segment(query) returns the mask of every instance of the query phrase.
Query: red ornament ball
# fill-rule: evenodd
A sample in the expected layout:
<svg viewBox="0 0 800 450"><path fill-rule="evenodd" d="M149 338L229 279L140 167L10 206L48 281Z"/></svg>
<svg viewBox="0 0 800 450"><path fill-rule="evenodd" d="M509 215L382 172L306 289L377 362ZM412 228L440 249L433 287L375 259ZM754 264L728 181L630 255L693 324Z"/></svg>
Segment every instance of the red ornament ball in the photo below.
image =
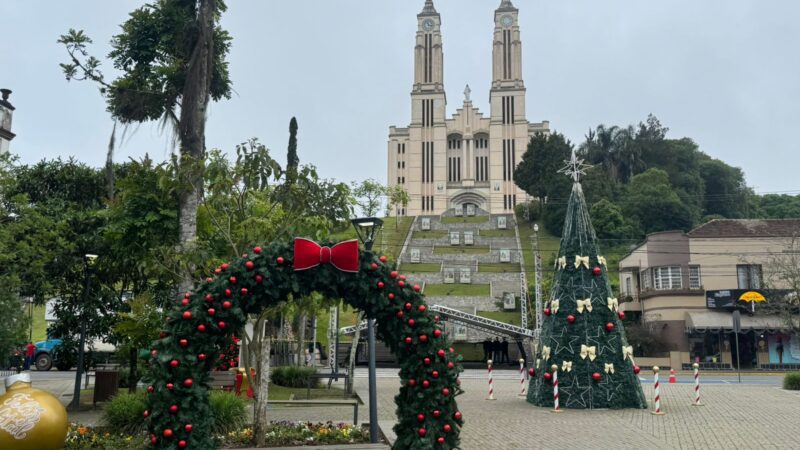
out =
<svg viewBox="0 0 800 450"><path fill-rule="evenodd" d="M543 311L543 312L545 316L549 316L551 315L551 311L550 308L545 308Z"/></svg>
<svg viewBox="0 0 800 450"><path fill-rule="evenodd" d="M278 257L277 260L277 264L281 265L284 264L285 261L283 257Z"/></svg>
<svg viewBox="0 0 800 450"><path fill-rule="evenodd" d="M397 271L394 271L390 272L390 276L393 280L394 279L398 277L398 273Z"/></svg>
<svg viewBox="0 0 800 450"><path fill-rule="evenodd" d="M179 366L179 361L175 359L172 359L170 363L171 367L173 367L174 368Z"/></svg>
<svg viewBox="0 0 800 450"><path fill-rule="evenodd" d="M423 304L418 307L419 312L423 312L423 313L425 312L427 308L426 305Z"/></svg>
<svg viewBox="0 0 800 450"><path fill-rule="evenodd" d="M439 374L440 375L438 371L433 371L431 375L432 375L433 378L439 378Z"/></svg>
<svg viewBox="0 0 800 450"><path fill-rule="evenodd" d="M181 305L184 306L188 306L189 304L189 299L187 298L185 298L181 300Z"/></svg>
<svg viewBox="0 0 800 450"><path fill-rule="evenodd" d="M413 341L411 337L406 337L405 339L405 343L408 345L412 344Z"/></svg>
<svg viewBox="0 0 800 450"><path fill-rule="evenodd" d="M445 441L444 437L438 437L437 439L437 443L441 445L442 445L446 442Z"/></svg>
<svg viewBox="0 0 800 450"><path fill-rule="evenodd" d="M226 289L224 292L224 295L227 297L231 297L232 295L232 291L230 289Z"/></svg>
<svg viewBox="0 0 800 450"><path fill-rule="evenodd" d="M592 374L592 378L595 382L599 382L601 379L601 374L597 372L596 372Z"/></svg>
<svg viewBox="0 0 800 450"><path fill-rule="evenodd" d="M210 303L213 302L213 296L211 294L207 294L205 297L205 301Z"/></svg>
<svg viewBox="0 0 800 450"><path fill-rule="evenodd" d="M640 368L639 366L635 366L633 367L633 371L635 374L639 374L641 369Z"/></svg>
<svg viewBox="0 0 800 450"><path fill-rule="evenodd" d="M446 424L443 426L443 430L447 433L450 433L452 431L452 427L448 424Z"/></svg>
<svg viewBox="0 0 800 450"><path fill-rule="evenodd" d="M248 294L248 290L247 288L243 288L240 290L240 294L243 296L247 296Z"/></svg>
<svg viewBox="0 0 800 450"><path fill-rule="evenodd" d="M405 305L405 309L407 310L411 310L412 308L412 304L410 303L406 303Z"/></svg>
<svg viewBox="0 0 800 450"><path fill-rule="evenodd" d="M188 432L192 432L193 428L193 425L191 424L187 424L184 426L184 430L188 433Z"/></svg>
<svg viewBox="0 0 800 450"><path fill-rule="evenodd" d="M533 368L529 368L528 370L528 374L530 377L534 377L535 375L535 369Z"/></svg>
<svg viewBox="0 0 800 450"><path fill-rule="evenodd" d="M158 351L154 349L152 349L150 354L152 355L150 356L154 358L157 357L158 353Z"/></svg>
<svg viewBox="0 0 800 450"><path fill-rule="evenodd" d="M198 355L198 360L201 361L205 361L207 357L205 354L202 353Z"/></svg>
<svg viewBox="0 0 800 450"><path fill-rule="evenodd" d="M607 323L605 327L608 332L610 332L614 330L615 326L613 323L609 322L610 323Z"/></svg>
<svg viewBox="0 0 800 450"><path fill-rule="evenodd" d="M257 246L253 248L253 252L256 254L260 254L262 252L262 248L259 246Z"/></svg>
<svg viewBox="0 0 800 450"><path fill-rule="evenodd" d="M168 336L168 333L164 332L166 331L161 331L159 335L162 339Z"/></svg>
<svg viewBox="0 0 800 450"><path fill-rule="evenodd" d="M150 414L148 410L145 410L143 413L143 417L148 418Z"/></svg>
<svg viewBox="0 0 800 450"><path fill-rule="evenodd" d="M394 300L395 296L393 293L389 293L388 295L388 299L393 300Z"/></svg>
<svg viewBox="0 0 800 450"><path fill-rule="evenodd" d="M461 421L462 419L462 413L460 411L456 411L454 414L454 419L458 421Z"/></svg>
<svg viewBox="0 0 800 450"><path fill-rule="evenodd" d="M232 284L236 284L237 282L237 278L233 276L229 277L229 282Z"/></svg>
<svg viewBox="0 0 800 450"><path fill-rule="evenodd" d="M567 318L568 323L572 324L574 323L576 319L574 315L568 315Z"/></svg>
<svg viewBox="0 0 800 450"><path fill-rule="evenodd" d="M599 266L595 266L592 270L593 275L596 276L600 276L602 273L602 271L600 267Z"/></svg>
<svg viewBox="0 0 800 450"><path fill-rule="evenodd" d="M149 393L155 392L154 391L154 387L152 386L148 386L147 391Z"/></svg>
<svg viewBox="0 0 800 450"><path fill-rule="evenodd" d="M403 288L405 287L405 281L401 280L397 282L398 287L402 289Z"/></svg>
<svg viewBox="0 0 800 450"><path fill-rule="evenodd" d="M206 326L203 324L199 324L197 327L198 332L203 333L206 331Z"/></svg>
<svg viewBox="0 0 800 450"><path fill-rule="evenodd" d="M437 351L437 354L440 358L444 358L446 354L445 350L441 349Z"/></svg>
<svg viewBox="0 0 800 450"><path fill-rule="evenodd" d="M425 419L425 415L421 413L417 415L417 419L419 422L423 422Z"/></svg>
<svg viewBox="0 0 800 450"><path fill-rule="evenodd" d="M225 329L226 327L226 323L223 321L221 321L217 324L220 329Z"/></svg>
<svg viewBox="0 0 800 450"><path fill-rule="evenodd" d="M400 275L399 278L401 280L406 281L406 279L407 279L405 275Z"/></svg>
<svg viewBox="0 0 800 450"><path fill-rule="evenodd" d="M621 312L618 312L618 316L620 320L624 320L625 318L625 313L623 311L619 311Z"/></svg>
<svg viewBox="0 0 800 450"><path fill-rule="evenodd" d="M447 366L449 370L450 369L453 369L455 367L453 362L448 362Z"/></svg>
<svg viewBox="0 0 800 450"><path fill-rule="evenodd" d="M186 448L187 444L188 443L184 440L180 440L178 443L178 447L181 448Z"/></svg>
<svg viewBox="0 0 800 450"><path fill-rule="evenodd" d="M193 386L193 380L192 378L188 378L184 380L183 384L185 387L190 388Z"/></svg>
<svg viewBox="0 0 800 450"><path fill-rule="evenodd" d="M425 336L424 334L419 336L419 341L422 343L426 343L428 339L426 334Z"/></svg>
<svg viewBox="0 0 800 450"><path fill-rule="evenodd" d="M433 413L434 418L439 418L441 413L439 410L434 410Z"/></svg>
<svg viewBox="0 0 800 450"><path fill-rule="evenodd" d="M427 357L426 356L423 360L423 363L427 366L429 366L431 363L431 359Z"/></svg>
<svg viewBox="0 0 800 450"><path fill-rule="evenodd" d="M426 389L430 387L430 382L427 380L423 380L422 386Z"/></svg>
<svg viewBox="0 0 800 450"><path fill-rule="evenodd" d="M421 437L425 437L426 435L426 430L424 428L420 428L418 431L418 435Z"/></svg>
<svg viewBox="0 0 800 450"><path fill-rule="evenodd" d="M174 388L174 384L172 383L168 383L165 385L168 390L173 390Z"/></svg>
<svg viewBox="0 0 800 450"><path fill-rule="evenodd" d="M415 379L409 379L408 381L408 385L411 387L415 387L416 385L417 384Z"/></svg>
<svg viewBox="0 0 800 450"><path fill-rule="evenodd" d="M209 308L207 311L209 316L214 316L216 311L215 310L214 308Z"/></svg>
<svg viewBox="0 0 800 450"><path fill-rule="evenodd" d="M409 327L412 327L412 329L415 325L415 320L413 319L409 319L408 322Z"/></svg>
<svg viewBox="0 0 800 450"><path fill-rule="evenodd" d="M440 329L435 329L434 332L434 337L438 338L440 337L442 333Z"/></svg>
<svg viewBox="0 0 800 450"><path fill-rule="evenodd" d="M169 411L171 414L175 414L177 413L179 408L178 407L177 405L172 405L169 407Z"/></svg>
<svg viewBox="0 0 800 450"><path fill-rule="evenodd" d="M378 266L376 263L371 263L370 267L372 271L373 270L377 270Z"/></svg>
<svg viewBox="0 0 800 450"><path fill-rule="evenodd" d="M151 435L150 440L150 441L152 445L156 445L158 441L155 435Z"/></svg>
<svg viewBox="0 0 800 450"><path fill-rule="evenodd" d="M189 311L185 311L182 316L184 320L190 320L192 317L192 313Z"/></svg>
<svg viewBox="0 0 800 450"><path fill-rule="evenodd" d="M545 372L543 376L543 377L546 381L550 381L552 379L552 375L548 372Z"/></svg>
<svg viewBox="0 0 800 450"><path fill-rule="evenodd" d="M254 267L254 263L251 261L247 261L245 265L248 271L249 270L253 270Z"/></svg>
<svg viewBox="0 0 800 450"><path fill-rule="evenodd" d="M230 301L224 301L222 305L223 307L223 309L229 309L233 306L232 305Z"/></svg>
<svg viewBox="0 0 800 450"><path fill-rule="evenodd" d="M229 267L230 266L226 263L224 263L220 266L223 271L228 269Z"/></svg>
<svg viewBox="0 0 800 450"><path fill-rule="evenodd" d="M435 317L434 315L434 321L437 323L441 322L440 321L440 316L436 315Z"/></svg>
<svg viewBox="0 0 800 450"><path fill-rule="evenodd" d="M256 283L260 284L261 283L263 282L263 276L261 275L256 275L255 278Z"/></svg>
<svg viewBox="0 0 800 450"><path fill-rule="evenodd" d="M222 269L220 268L218 268L214 270L214 274L216 275L220 275L222 273Z"/></svg>
<svg viewBox="0 0 800 450"><path fill-rule="evenodd" d="M166 438L172 438L173 436L173 430L168 428L163 431L163 436Z"/></svg>
<svg viewBox="0 0 800 450"><path fill-rule="evenodd" d="M442 395L446 397L450 395L450 391L449 388L443 388L442 391Z"/></svg>
<svg viewBox="0 0 800 450"><path fill-rule="evenodd" d="M377 286L379 289L383 289L385 286L385 284L381 281L379 282L378 282Z"/></svg>
<svg viewBox="0 0 800 450"><path fill-rule="evenodd" d="M383 263L387 262L387 257L382 255L383 256L380 256L379 260Z"/></svg>
<svg viewBox="0 0 800 450"><path fill-rule="evenodd" d="M421 288L420 285L416 284L415 284L413 288L415 292L420 292Z"/></svg>
<svg viewBox="0 0 800 450"><path fill-rule="evenodd" d="M214 280L210 277L207 277L206 280L207 283L210 283Z"/></svg>
<svg viewBox="0 0 800 450"><path fill-rule="evenodd" d="M186 339L182 339L179 341L179 345L184 348L188 346L188 340Z"/></svg>
<svg viewBox="0 0 800 450"><path fill-rule="evenodd" d="M403 311L399 311L396 313L396 317L399 319L403 318L404 315Z"/></svg>

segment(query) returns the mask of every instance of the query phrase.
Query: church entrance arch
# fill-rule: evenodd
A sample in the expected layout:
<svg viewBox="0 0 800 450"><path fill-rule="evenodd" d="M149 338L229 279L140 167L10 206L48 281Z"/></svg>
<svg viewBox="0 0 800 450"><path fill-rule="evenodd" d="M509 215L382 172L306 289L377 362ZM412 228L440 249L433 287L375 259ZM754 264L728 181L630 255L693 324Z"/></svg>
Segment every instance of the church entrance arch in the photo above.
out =
<svg viewBox="0 0 800 450"><path fill-rule="evenodd" d="M241 331L249 317L290 298L298 298L317 292L329 299L340 299L377 321L377 335L395 354L400 365L401 388L396 398L398 421L394 428L397 438L395 449L459 448L459 433L464 420L454 398L460 394L461 357L453 350L444 332L440 317L428 308L418 285L409 285L405 277L398 274L384 256L360 250L357 241L318 244L304 238L293 242L276 242L264 247L253 247L252 253L222 265L193 292L189 292L168 314L165 329L153 344L150 361L152 377L148 392L148 409L146 413L151 442L155 448L214 448L207 390L211 371L219 354L228 347L232 337Z"/></svg>

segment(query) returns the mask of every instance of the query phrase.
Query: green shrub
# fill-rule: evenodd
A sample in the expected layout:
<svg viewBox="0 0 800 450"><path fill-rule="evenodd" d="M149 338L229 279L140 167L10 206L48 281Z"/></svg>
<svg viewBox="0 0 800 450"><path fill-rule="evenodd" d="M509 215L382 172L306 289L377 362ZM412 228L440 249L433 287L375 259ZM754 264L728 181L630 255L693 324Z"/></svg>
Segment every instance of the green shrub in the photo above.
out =
<svg viewBox="0 0 800 450"><path fill-rule="evenodd" d="M277 385L287 387L307 387L310 379L312 389L317 387L320 380L310 377L317 372L314 368L301 367L297 366L283 366L272 369L271 378L272 382Z"/></svg>
<svg viewBox="0 0 800 450"><path fill-rule="evenodd" d="M236 431L244 427L249 419L246 411L247 405L246 401L232 393L224 391L215 390L209 392L209 400L210 408L213 419L212 432L216 434L226 434L233 431Z"/></svg>
<svg viewBox="0 0 800 450"><path fill-rule="evenodd" d="M783 384L784 389L791 390L800 390L800 372L795 372L791 373L786 373Z"/></svg>
<svg viewBox="0 0 800 450"><path fill-rule="evenodd" d="M104 425L112 429L131 435L139 433L145 429L145 423L143 419L143 414L147 407L145 393L141 392L134 394L126 393L119 393L104 406L102 417L102 421Z"/></svg>

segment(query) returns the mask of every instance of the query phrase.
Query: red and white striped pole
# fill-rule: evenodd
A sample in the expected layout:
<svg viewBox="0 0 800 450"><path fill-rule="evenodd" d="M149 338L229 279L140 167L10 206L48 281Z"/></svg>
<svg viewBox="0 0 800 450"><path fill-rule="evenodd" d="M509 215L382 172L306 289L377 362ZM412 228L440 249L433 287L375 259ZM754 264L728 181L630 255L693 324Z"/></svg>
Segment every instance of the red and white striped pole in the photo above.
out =
<svg viewBox="0 0 800 450"><path fill-rule="evenodd" d="M700 365L697 363L693 363L695 387L694 386L695 395L695 399L691 406L704 406L700 401L700 378L699 369Z"/></svg>
<svg viewBox="0 0 800 450"><path fill-rule="evenodd" d="M654 366L652 369L654 374L654 411L650 412L654 415L663 415L665 414L661 409L660 403L661 401L660 396L659 371L660 370L658 366Z"/></svg>
<svg viewBox="0 0 800 450"><path fill-rule="evenodd" d="M559 406L558 378L557 371L558 373L558 366L554 364L551 367L551 369L553 374L552 378L553 382L553 388L554 408L551 412L557 413L561 413L562 411Z"/></svg>
<svg viewBox="0 0 800 450"><path fill-rule="evenodd" d="M493 385L493 377L492 373L493 373L492 365L493 361L491 360L487 360L488 366L488 372L489 380L488 378L489 392L489 396L488 394L487 400L496 400L494 396Z"/></svg>
<svg viewBox="0 0 800 450"><path fill-rule="evenodd" d="M519 369L520 379L520 386L521 390L519 394L517 395L520 397L525 397L526 395L526 386L525 382L526 380L526 376L524 368L525 361L522 357L519 360L520 365Z"/></svg>

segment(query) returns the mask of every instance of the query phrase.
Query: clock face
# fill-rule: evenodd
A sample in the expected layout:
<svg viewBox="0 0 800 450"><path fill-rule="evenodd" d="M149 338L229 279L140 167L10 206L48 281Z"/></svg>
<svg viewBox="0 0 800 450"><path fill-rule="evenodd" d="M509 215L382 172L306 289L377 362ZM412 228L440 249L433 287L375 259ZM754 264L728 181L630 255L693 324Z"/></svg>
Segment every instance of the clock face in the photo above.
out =
<svg viewBox="0 0 800 450"><path fill-rule="evenodd" d="M434 21L431 19L426 19L423 23L423 28L424 30L429 32L433 30L435 25Z"/></svg>
<svg viewBox="0 0 800 450"><path fill-rule="evenodd" d="M504 27L510 27L513 25L514 21L513 17L509 15L507 15L502 17L501 22Z"/></svg>

